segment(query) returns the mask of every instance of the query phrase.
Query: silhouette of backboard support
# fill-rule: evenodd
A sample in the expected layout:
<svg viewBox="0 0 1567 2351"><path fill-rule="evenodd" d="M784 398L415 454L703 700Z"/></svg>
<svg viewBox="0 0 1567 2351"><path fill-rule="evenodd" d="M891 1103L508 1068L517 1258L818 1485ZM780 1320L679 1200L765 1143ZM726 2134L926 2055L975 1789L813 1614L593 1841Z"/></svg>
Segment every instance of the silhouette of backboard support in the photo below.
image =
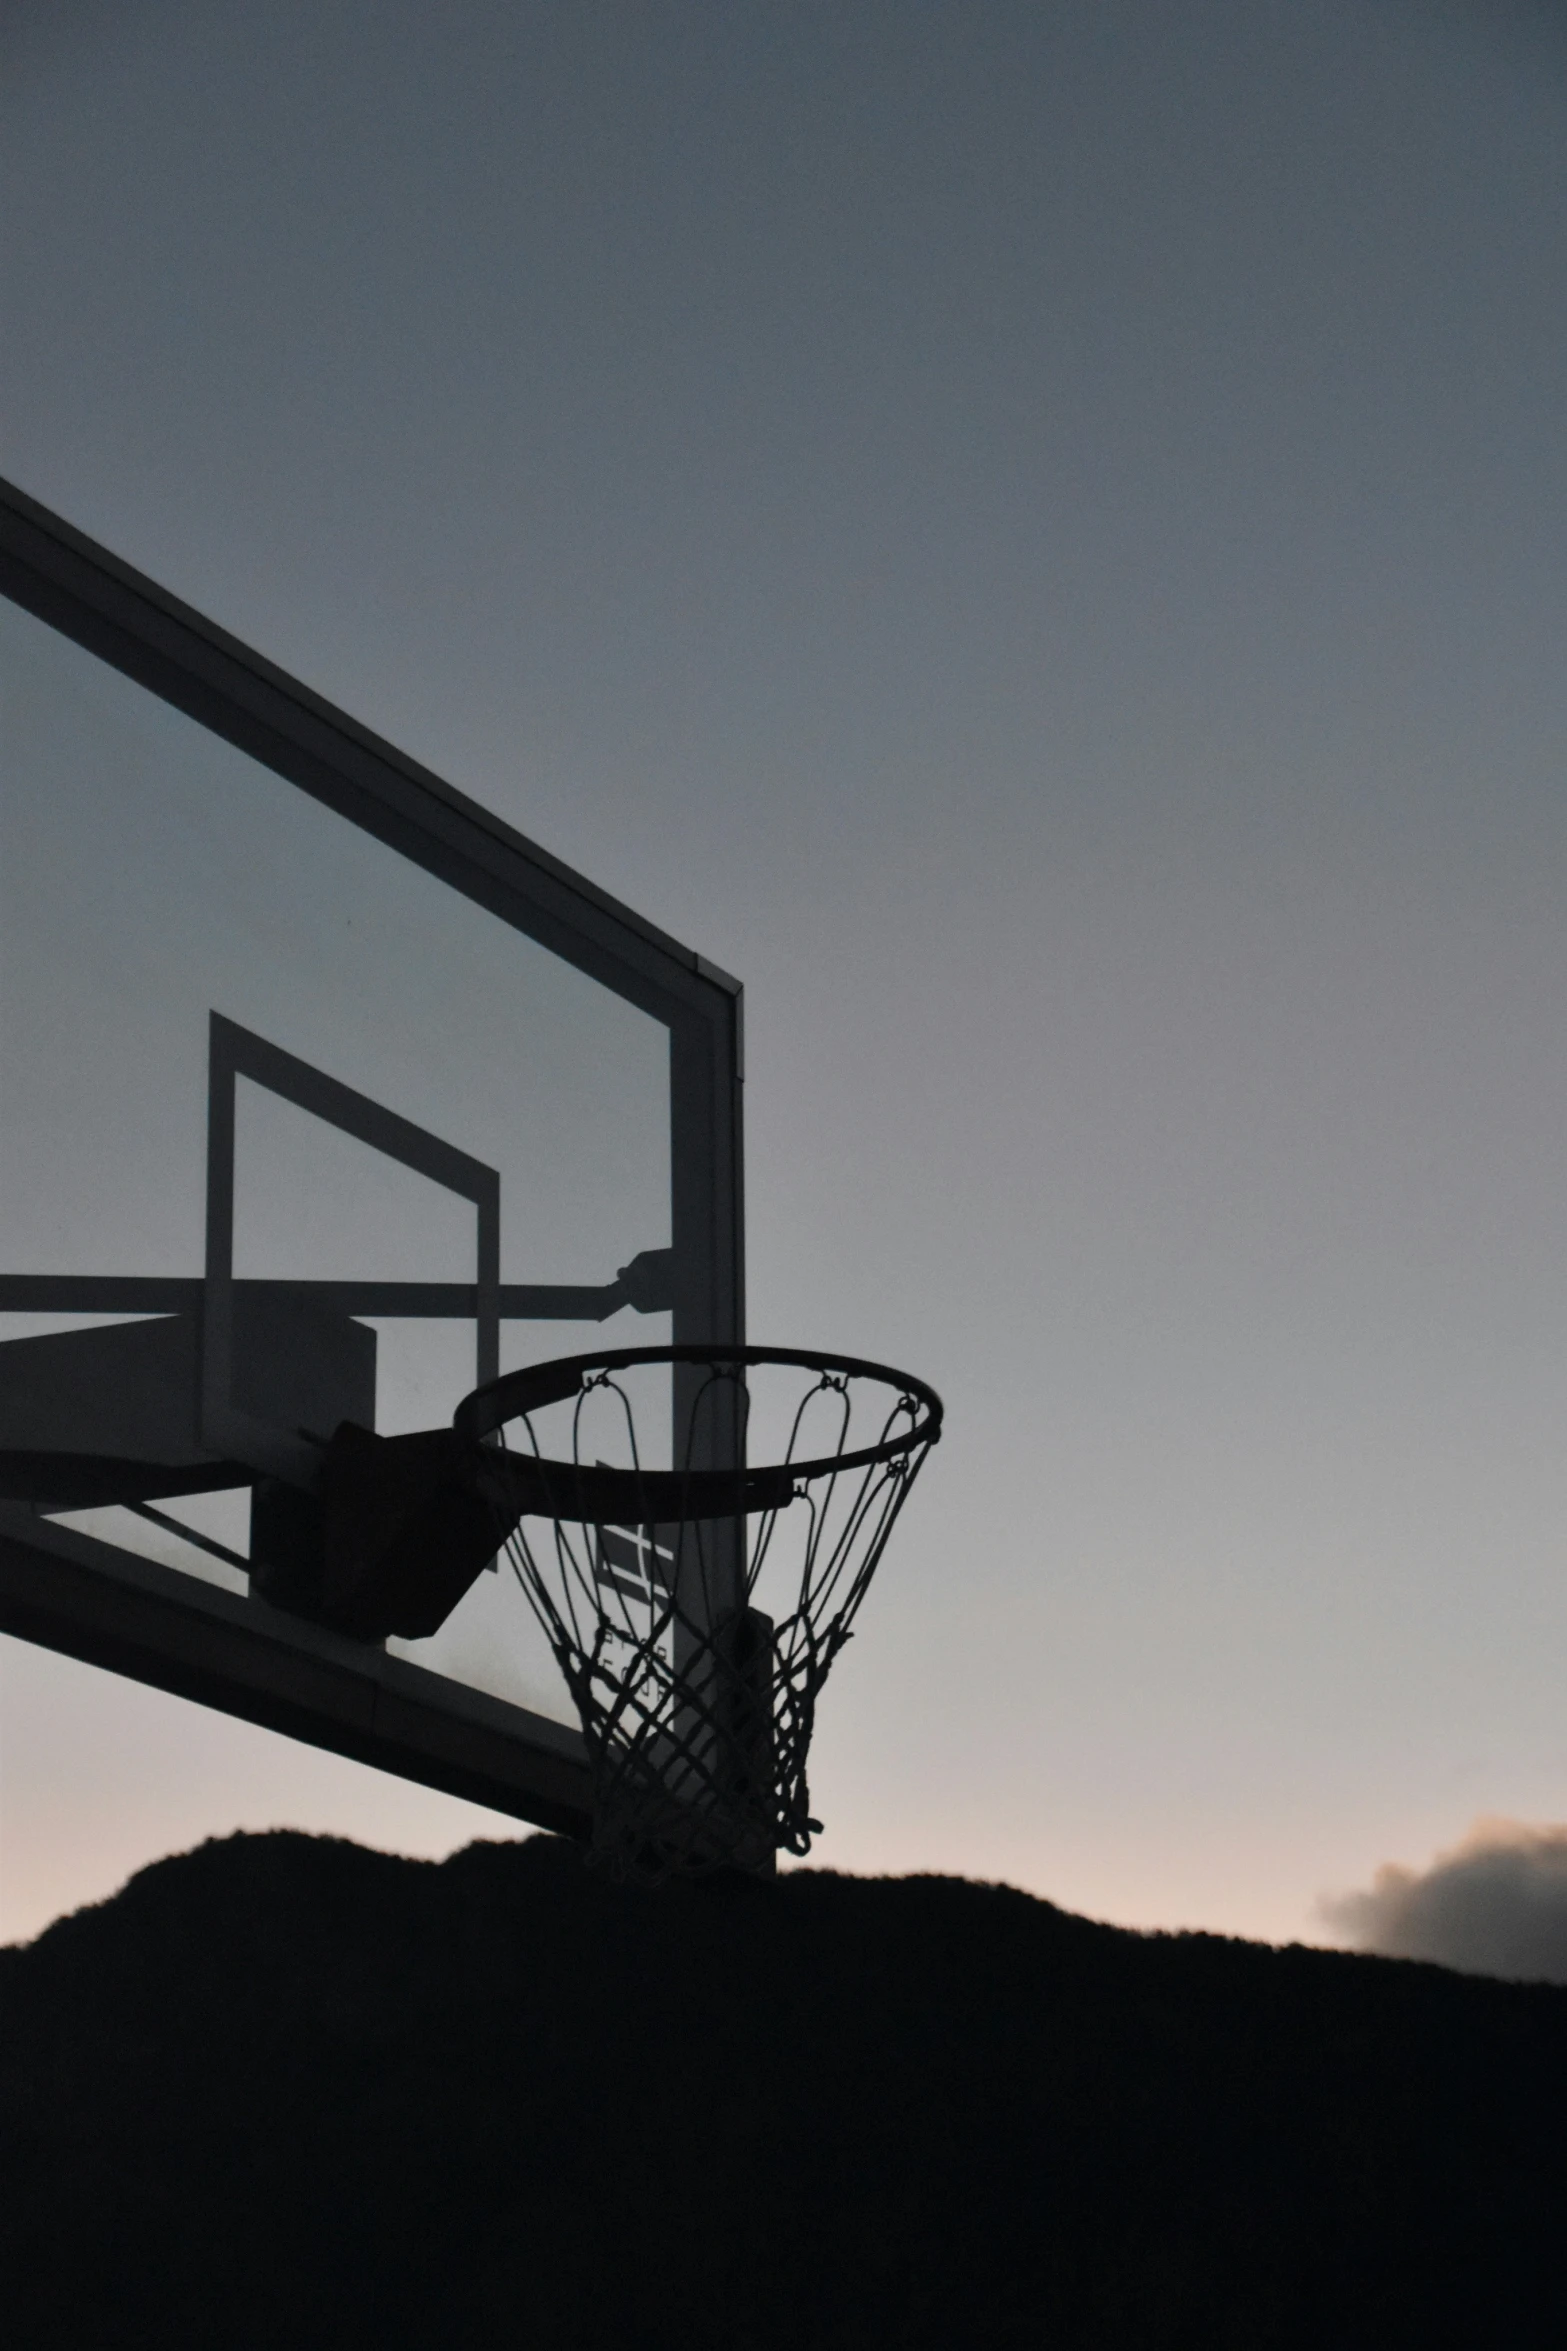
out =
<svg viewBox="0 0 1567 2351"><path fill-rule="evenodd" d="M268 1530L309 1509L323 1446L341 1421L384 1432L440 1425L475 1384L582 1344L618 1316L638 1341L744 1341L739 988L718 971L13 489L0 488L0 1486L0 1629L547 1826L586 1825L587 1767L570 1700L494 1575L483 1575L435 1637L367 1642L261 1596Z"/></svg>

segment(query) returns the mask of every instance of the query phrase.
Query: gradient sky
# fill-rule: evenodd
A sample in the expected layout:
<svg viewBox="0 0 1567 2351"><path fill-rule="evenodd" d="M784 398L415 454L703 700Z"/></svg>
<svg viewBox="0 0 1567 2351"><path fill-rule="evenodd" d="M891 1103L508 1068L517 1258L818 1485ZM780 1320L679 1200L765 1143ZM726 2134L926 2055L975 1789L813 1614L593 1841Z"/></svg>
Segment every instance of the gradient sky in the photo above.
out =
<svg viewBox="0 0 1567 2351"><path fill-rule="evenodd" d="M0 471L747 982L752 1335L903 1361L945 1392L950 1424L824 1704L815 1772L827 1864L998 1875L1117 1921L1323 1937L1317 1899L1455 1842L1474 1815L1567 1816L1567 1260L1562 1193L1567 1160L1567 32L1557 9L1452 0L865 0L845 5L353 0L0 0ZM199 1834L286 1820L431 1852L501 1825L469 1809L9 1642L4 1645L4 1921L18 1935Z"/></svg>

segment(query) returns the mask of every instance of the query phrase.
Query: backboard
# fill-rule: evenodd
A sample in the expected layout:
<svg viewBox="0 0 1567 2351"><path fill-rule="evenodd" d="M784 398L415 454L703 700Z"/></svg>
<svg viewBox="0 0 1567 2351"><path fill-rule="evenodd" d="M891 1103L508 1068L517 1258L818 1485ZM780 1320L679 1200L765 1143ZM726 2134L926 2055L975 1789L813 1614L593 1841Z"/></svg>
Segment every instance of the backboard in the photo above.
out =
<svg viewBox="0 0 1567 2351"><path fill-rule="evenodd" d="M391 1434L446 1425L464 1393L500 1372L601 1344L743 1341L739 992L734 983L13 490L0 494L0 1628L544 1825L581 1828L588 1803L584 1753L567 1691L510 1578L482 1572L436 1632L420 1639L354 1640L294 1605L288 1531L339 1423Z"/></svg>

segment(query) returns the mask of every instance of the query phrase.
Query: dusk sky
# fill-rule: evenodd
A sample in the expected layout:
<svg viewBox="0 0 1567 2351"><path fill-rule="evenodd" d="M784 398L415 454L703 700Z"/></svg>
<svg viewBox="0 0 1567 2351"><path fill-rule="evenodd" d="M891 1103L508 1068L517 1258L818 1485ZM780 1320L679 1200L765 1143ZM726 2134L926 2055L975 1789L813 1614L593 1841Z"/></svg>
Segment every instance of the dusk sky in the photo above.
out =
<svg viewBox="0 0 1567 2351"><path fill-rule="evenodd" d="M943 1392L949 1420L822 1707L813 1777L827 1866L1001 1877L1116 1922L1332 1941L1328 1900L1458 1843L1481 1816L1547 1829L1567 1816L1567 20L1543 0L760 0L738 7L621 0L0 0L0 472L746 983L751 1336L905 1364ZM13 1642L3 1642L2 1935L21 1936L201 1835L284 1822L433 1854L509 1823Z"/></svg>

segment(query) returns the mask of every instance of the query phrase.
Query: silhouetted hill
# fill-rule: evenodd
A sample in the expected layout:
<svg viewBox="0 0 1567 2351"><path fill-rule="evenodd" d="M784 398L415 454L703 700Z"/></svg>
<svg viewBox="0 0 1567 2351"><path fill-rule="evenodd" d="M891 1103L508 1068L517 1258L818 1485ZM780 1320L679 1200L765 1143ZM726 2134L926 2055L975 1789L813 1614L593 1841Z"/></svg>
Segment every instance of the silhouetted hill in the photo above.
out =
<svg viewBox="0 0 1567 2351"><path fill-rule="evenodd" d="M863 1881L805 1872L742 1893L631 1893L598 1881L560 1841L476 1846L437 1867L284 1833L231 1839L146 1870L115 1899L0 1957L7 2050L3 2167L6 2341L15 2348L124 2346L599 2351L852 2351L855 2346L1081 2346L1204 2351L1506 2345L1564 2340L1563 2189L1567 2182L1567 1991L1468 1980L1428 1967L1196 1937L1142 1937L1087 1923L1017 1892L948 1880Z"/></svg>

